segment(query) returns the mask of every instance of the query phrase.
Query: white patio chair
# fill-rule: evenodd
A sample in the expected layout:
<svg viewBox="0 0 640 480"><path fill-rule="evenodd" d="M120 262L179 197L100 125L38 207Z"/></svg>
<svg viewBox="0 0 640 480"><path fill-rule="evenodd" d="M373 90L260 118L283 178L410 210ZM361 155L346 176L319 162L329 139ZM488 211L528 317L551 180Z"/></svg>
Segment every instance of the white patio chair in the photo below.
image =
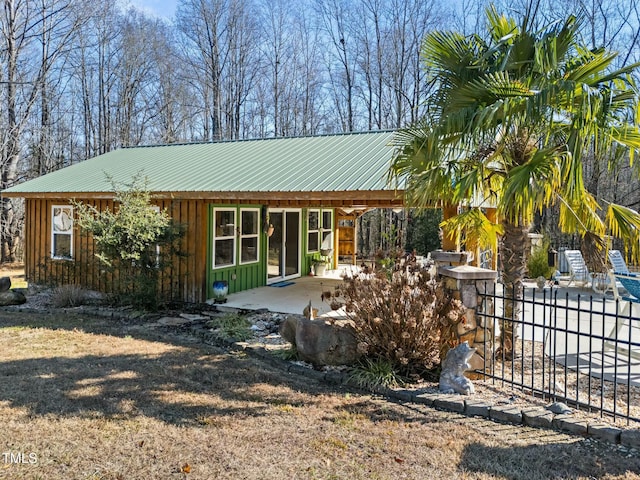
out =
<svg viewBox="0 0 640 480"><path fill-rule="evenodd" d="M634 276L630 272L624 258L619 250L608 250L608 259L612 268L608 271L608 279L601 281L603 284L602 294L611 291L616 297L618 294L618 290L624 288L621 282L617 280L615 276L616 274L629 275Z"/></svg>
<svg viewBox="0 0 640 480"><path fill-rule="evenodd" d="M568 286L572 283L584 286L592 282L592 276L588 269L580 250L565 250L564 252L569 268L570 278L569 276Z"/></svg>
<svg viewBox="0 0 640 480"><path fill-rule="evenodd" d="M609 262L613 268L613 272L621 274L628 275L630 272L624 259L620 251L618 250L609 250L608 254Z"/></svg>

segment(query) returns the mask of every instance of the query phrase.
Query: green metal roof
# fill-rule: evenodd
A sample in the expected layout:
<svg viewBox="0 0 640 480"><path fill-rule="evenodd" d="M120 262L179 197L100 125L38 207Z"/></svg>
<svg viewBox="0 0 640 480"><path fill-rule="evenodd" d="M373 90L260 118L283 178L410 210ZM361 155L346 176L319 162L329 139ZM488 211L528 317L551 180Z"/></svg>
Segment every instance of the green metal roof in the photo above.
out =
<svg viewBox="0 0 640 480"><path fill-rule="evenodd" d="M12 196L29 196L40 193L89 193L110 192L112 188L105 173L118 183L129 183L135 174L140 173L148 178L150 190L154 192L323 192L392 190L387 183L387 175L393 152L390 142L394 133L389 131L318 136L264 139L124 148L107 153L12 187L4 191Z"/></svg>

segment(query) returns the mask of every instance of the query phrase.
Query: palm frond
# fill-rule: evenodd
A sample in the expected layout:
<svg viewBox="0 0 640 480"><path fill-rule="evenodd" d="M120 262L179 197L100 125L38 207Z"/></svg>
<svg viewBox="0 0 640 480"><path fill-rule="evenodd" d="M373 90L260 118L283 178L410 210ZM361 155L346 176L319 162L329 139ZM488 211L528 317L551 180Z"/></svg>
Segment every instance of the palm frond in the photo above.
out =
<svg viewBox="0 0 640 480"><path fill-rule="evenodd" d="M455 240L459 238L464 238L468 244L477 245L482 248L494 248L497 244L498 238L503 232L503 227L499 224L490 221L480 208L470 208L461 213L442 222L440 225L450 239Z"/></svg>
<svg viewBox="0 0 640 480"><path fill-rule="evenodd" d="M608 229L613 236L624 240L626 250L631 255L632 259L636 261L640 260L640 214L633 209L616 204L609 204L607 209L606 220Z"/></svg>
<svg viewBox="0 0 640 480"><path fill-rule="evenodd" d="M597 235L604 235L605 231L605 225L598 213L600 207L594 197L589 193L584 191L582 197L576 201L571 201L561 195L556 196L560 203L560 208L558 224L562 232L572 234L576 233L583 235L587 232L592 232Z"/></svg>
<svg viewBox="0 0 640 480"><path fill-rule="evenodd" d="M530 160L524 164L512 168L508 176L505 180L502 192L501 206L500 211L513 222L523 221L528 223L533 220L534 213L553 202L555 193L562 186L562 180L559 161L563 154L562 149L554 148L539 150L535 152Z"/></svg>

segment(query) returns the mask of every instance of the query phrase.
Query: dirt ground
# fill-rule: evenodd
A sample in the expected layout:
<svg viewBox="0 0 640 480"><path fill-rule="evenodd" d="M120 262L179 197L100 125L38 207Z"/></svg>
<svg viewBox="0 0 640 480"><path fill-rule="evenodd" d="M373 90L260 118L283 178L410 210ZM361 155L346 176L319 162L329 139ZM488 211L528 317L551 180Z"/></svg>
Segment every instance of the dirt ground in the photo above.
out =
<svg viewBox="0 0 640 480"><path fill-rule="evenodd" d="M331 387L291 374L241 353L233 353L202 344L198 339L170 328L73 314L0 312L0 479L275 479L288 478L311 479L595 479L640 479L640 453L626 448L551 431L512 426L411 405L400 405L377 397Z"/></svg>

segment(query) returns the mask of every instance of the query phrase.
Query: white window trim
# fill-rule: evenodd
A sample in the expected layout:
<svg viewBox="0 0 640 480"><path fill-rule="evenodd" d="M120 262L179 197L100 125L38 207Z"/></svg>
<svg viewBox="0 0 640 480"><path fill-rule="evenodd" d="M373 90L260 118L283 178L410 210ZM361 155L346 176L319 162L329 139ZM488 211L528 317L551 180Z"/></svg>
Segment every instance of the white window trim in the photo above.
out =
<svg viewBox="0 0 640 480"><path fill-rule="evenodd" d="M213 217L212 222L213 226L212 245L212 269L216 269L229 268L235 266L237 261L236 257L237 255L237 237L236 233L238 224L238 215L237 208L231 208L221 207L223 208L214 207L213 212ZM216 212L232 212L234 216L234 227L232 235L224 236L217 236L216 229L217 231L216 216ZM232 262L224 265L216 265L216 240L232 240L233 242Z"/></svg>
<svg viewBox="0 0 640 480"><path fill-rule="evenodd" d="M74 258L74 217L73 206L69 205L52 205L51 210L51 222L50 253L51 259L62 260L70 260ZM68 233L64 231L54 231L54 224L55 210L58 209L66 209L70 211L71 217L71 227L68 231ZM55 247L55 235L66 235L70 236L70 257L62 256L56 256L54 251Z"/></svg>
<svg viewBox="0 0 640 480"><path fill-rule="evenodd" d="M333 232L334 214L333 210L329 209L322 209L321 212L320 222L319 229L323 234L326 232ZM324 215L325 213L329 213L331 217L330 224L328 228L324 226ZM320 244L321 244L323 240L321 237Z"/></svg>
<svg viewBox="0 0 640 480"><path fill-rule="evenodd" d="M320 251L320 246L322 242L321 235L322 218L321 213L321 209L312 208L314 209L308 209L307 212L307 253L315 253ZM312 233L318 233L318 245L317 249L313 250L309 248L310 243L309 240L309 235ZM318 216L318 225L316 229L310 229L309 222L309 217L312 212L317 212Z"/></svg>
<svg viewBox="0 0 640 480"><path fill-rule="evenodd" d="M239 266L240 265L254 264L260 262L260 208L240 208L239 221L237 223L239 231L239 244L240 256L238 259ZM256 233L244 235L242 232L242 216L243 212L256 212L256 219L257 223L256 228ZM241 256L242 258L242 251L243 239L247 239L250 238L256 238L256 259L251 261L243 262Z"/></svg>

